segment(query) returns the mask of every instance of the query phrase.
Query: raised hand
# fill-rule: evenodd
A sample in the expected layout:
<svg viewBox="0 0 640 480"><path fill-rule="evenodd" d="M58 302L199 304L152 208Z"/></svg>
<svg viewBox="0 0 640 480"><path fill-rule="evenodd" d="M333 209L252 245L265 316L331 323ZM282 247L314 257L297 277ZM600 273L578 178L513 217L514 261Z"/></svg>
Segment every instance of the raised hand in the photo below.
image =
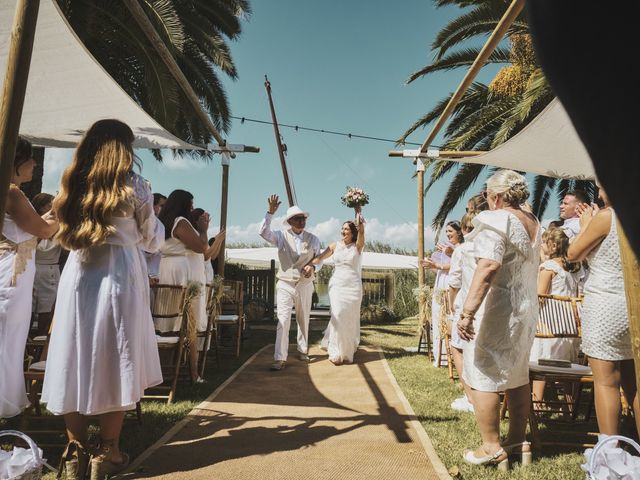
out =
<svg viewBox="0 0 640 480"><path fill-rule="evenodd" d="M454 250L452 246L447 244L441 243L436 244L436 249L448 256L452 256Z"/></svg>
<svg viewBox="0 0 640 480"><path fill-rule="evenodd" d="M279 195L273 194L272 195L268 197L268 211L270 214L274 214L278 209L281 203L278 196Z"/></svg>
<svg viewBox="0 0 640 480"><path fill-rule="evenodd" d="M579 216L579 222L581 231L584 230L591 221L594 215L599 211L599 207L594 204L590 206L584 203L576 205L576 212Z"/></svg>
<svg viewBox="0 0 640 480"><path fill-rule="evenodd" d="M197 224L198 228L197 229L199 233L206 233L208 229L210 221L210 215L206 212L204 212L198 219Z"/></svg>

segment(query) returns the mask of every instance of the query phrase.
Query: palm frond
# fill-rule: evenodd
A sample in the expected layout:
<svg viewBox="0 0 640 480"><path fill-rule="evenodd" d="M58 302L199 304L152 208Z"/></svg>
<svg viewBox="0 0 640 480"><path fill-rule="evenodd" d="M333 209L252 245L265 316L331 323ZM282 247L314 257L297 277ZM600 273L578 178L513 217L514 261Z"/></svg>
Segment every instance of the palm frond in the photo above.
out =
<svg viewBox="0 0 640 480"><path fill-rule="evenodd" d="M437 213L432 222L434 228L440 229L456 205L462 200L469 189L478 179L481 174L486 167L485 165L474 164L470 163L463 163L460 167L450 184L448 189Z"/></svg>
<svg viewBox="0 0 640 480"><path fill-rule="evenodd" d="M408 84L419 78L431 73L441 71L445 71L461 67L467 67L473 64L480 51L480 48L467 48L451 53L441 58L413 73L409 77L405 82ZM510 50L503 47L498 47L492 53L486 63L489 64L501 64L510 62Z"/></svg>
<svg viewBox="0 0 640 480"><path fill-rule="evenodd" d="M532 202L533 212L538 218L542 218L545 212L557 181L558 179L541 175L537 175L534 180L534 188L532 194Z"/></svg>

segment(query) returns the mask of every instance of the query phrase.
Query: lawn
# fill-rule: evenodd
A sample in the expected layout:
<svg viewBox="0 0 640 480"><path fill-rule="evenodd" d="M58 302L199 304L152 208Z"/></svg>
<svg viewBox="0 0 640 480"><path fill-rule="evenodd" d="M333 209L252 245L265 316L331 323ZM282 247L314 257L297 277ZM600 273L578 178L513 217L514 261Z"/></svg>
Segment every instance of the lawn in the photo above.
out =
<svg viewBox="0 0 640 480"><path fill-rule="evenodd" d="M583 458L581 454L574 452L565 453L545 451L543 457L534 457L533 466L522 468L518 465L508 473L467 465L462 461L461 454L465 448L474 448L480 444L480 437L476 427L473 414L456 412L450 408L451 402L462 394L460 389L449 382L447 370L433 367L423 355L406 352L403 347L417 347L417 324L415 318L408 318L395 325L375 326L365 326L362 330L362 342L368 344L382 347L392 371L396 379L430 438L439 457L447 468L457 467L460 479L469 480L485 479L489 477L499 479L516 479L583 480L585 475L580 468Z"/></svg>
<svg viewBox="0 0 640 480"><path fill-rule="evenodd" d="M362 343L382 347L395 377L429 436L438 454L447 468L457 467L461 478L468 480L491 478L568 480L585 478L579 466L582 458L578 453L545 452L543 457L534 458L534 464L527 468L517 467L507 474L466 465L461 460L461 453L465 448L478 446L480 440L472 414L455 412L449 406L452 400L460 396L459 388L449 382L446 369L438 369L432 366L423 355L406 352L402 347L417 346L415 318L408 318L397 323L385 325L362 325ZM171 405L157 401L144 401L142 405L144 422L140 427L133 417L125 422L122 437L122 448L135 457L160 438L162 434L183 418L222 383L253 354L265 345L273 342L275 331L251 329L239 359L229 355L222 355L220 368L210 367L205 373L206 383L198 385L179 384L177 401ZM31 420L27 428L34 429L62 430L62 420L45 414L44 418ZM63 441L65 435L59 434L52 436L33 435L37 442L43 444ZM25 427L16 419L8 421L0 419L0 429ZM60 450L46 450L46 454L56 467ZM313 330L310 334L312 343L319 340L320 333ZM44 477L50 479L56 478L52 473Z"/></svg>

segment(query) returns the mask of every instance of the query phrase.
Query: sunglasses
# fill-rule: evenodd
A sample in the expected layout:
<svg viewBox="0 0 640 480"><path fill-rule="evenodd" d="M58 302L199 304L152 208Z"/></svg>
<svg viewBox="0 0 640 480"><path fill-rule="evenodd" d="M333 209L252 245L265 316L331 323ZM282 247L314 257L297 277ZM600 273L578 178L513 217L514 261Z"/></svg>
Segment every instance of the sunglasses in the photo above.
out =
<svg viewBox="0 0 640 480"><path fill-rule="evenodd" d="M292 217L288 220L293 221L305 221L306 219L307 218L303 215L297 215Z"/></svg>

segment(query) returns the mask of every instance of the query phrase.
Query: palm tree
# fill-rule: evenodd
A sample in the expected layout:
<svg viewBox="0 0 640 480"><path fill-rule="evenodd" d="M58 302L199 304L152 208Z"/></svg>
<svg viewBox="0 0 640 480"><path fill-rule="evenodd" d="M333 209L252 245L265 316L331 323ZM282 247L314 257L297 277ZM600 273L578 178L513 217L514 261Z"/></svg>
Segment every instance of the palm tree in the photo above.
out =
<svg viewBox="0 0 640 480"><path fill-rule="evenodd" d="M476 82L465 93L455 110L445 132L445 143L442 148L454 150L489 150L504 142L520 131L547 106L554 96L535 56L525 17L521 14L509 28L507 35L510 45L497 47L486 63L504 65L489 85ZM480 48L462 48L450 50L477 36L491 34L510 3L500 0L436 0L436 6L454 5L470 9L447 24L438 34L432 45L435 52L433 62L412 74L408 79L408 83L431 73L470 66L478 55ZM449 171L456 172L433 222L435 228L441 228L449 214L471 187L486 171L487 167L482 165L458 163L445 160L431 160L426 163L432 168L426 191ZM595 188L592 182L568 180L559 180L538 175L534 181L533 198L534 211L539 217L543 214L554 190L560 198L570 189L579 188L592 193ZM426 126L438 118L450 99L450 94L411 126L397 141L402 144L417 128Z"/></svg>
<svg viewBox="0 0 640 480"><path fill-rule="evenodd" d="M165 128L180 138L195 144L209 144L212 140L211 134L198 119L191 105L183 96L179 87L124 5L118 0L57 0L72 27L88 49L106 70L133 99ZM232 79L237 79L237 72L226 40L236 40L241 32L241 19L251 14L248 0L147 0L139 2L191 84L214 124L221 132L227 132L230 126L230 110L225 91L220 79L220 72Z"/></svg>

